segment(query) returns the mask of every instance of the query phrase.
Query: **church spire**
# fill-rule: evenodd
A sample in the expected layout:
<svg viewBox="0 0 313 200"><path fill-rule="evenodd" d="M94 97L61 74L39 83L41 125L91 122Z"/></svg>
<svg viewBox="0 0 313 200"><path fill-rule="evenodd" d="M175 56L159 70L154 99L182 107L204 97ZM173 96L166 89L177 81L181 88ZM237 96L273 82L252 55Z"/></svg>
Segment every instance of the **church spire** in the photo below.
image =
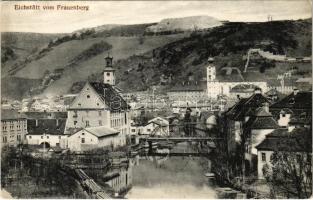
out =
<svg viewBox="0 0 313 200"><path fill-rule="evenodd" d="M103 75L104 79L103 80L105 84L109 84L113 86L115 85L115 69L113 67L113 57L110 57L109 52L107 57L105 57L105 59L106 65L104 69Z"/></svg>

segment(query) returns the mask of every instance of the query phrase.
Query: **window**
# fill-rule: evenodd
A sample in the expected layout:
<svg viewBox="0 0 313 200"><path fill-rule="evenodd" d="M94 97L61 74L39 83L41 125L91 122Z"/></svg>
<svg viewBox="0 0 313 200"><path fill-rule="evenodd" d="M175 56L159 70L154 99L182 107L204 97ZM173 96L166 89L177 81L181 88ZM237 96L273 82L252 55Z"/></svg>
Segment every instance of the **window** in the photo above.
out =
<svg viewBox="0 0 313 200"><path fill-rule="evenodd" d="M85 138L81 138L81 143L85 143Z"/></svg>
<svg viewBox="0 0 313 200"><path fill-rule="evenodd" d="M78 106L81 106L81 103L78 103Z"/></svg>
<svg viewBox="0 0 313 200"><path fill-rule="evenodd" d="M61 139L61 136L59 136L59 139Z"/></svg>
<svg viewBox="0 0 313 200"><path fill-rule="evenodd" d="M262 161L264 161L265 163L266 159L266 154L264 153L260 154L262 155Z"/></svg>
<svg viewBox="0 0 313 200"><path fill-rule="evenodd" d="M109 80L106 81L109 82Z"/></svg>
<svg viewBox="0 0 313 200"><path fill-rule="evenodd" d="M132 132L135 132L135 129L132 129Z"/></svg>
<svg viewBox="0 0 313 200"><path fill-rule="evenodd" d="M83 132L82 135L85 135Z"/></svg>
<svg viewBox="0 0 313 200"><path fill-rule="evenodd" d="M47 139L49 139L49 136L47 136Z"/></svg>
<svg viewBox="0 0 313 200"><path fill-rule="evenodd" d="M56 147L57 145L59 148L60 144L61 143L56 143Z"/></svg>
<svg viewBox="0 0 313 200"><path fill-rule="evenodd" d="M107 73L107 76L110 76L110 73Z"/></svg>
<svg viewBox="0 0 313 200"><path fill-rule="evenodd" d="M102 116L102 112L100 111L98 111L98 115L101 116Z"/></svg>
<svg viewBox="0 0 313 200"><path fill-rule="evenodd" d="M150 130L152 129L147 129L148 132L152 131Z"/></svg>
<svg viewBox="0 0 313 200"><path fill-rule="evenodd" d="M17 135L17 141L21 141L21 136L19 135Z"/></svg>
<svg viewBox="0 0 313 200"><path fill-rule="evenodd" d="M6 143L7 141L7 137L5 135L3 138L3 143Z"/></svg>
<svg viewBox="0 0 313 200"><path fill-rule="evenodd" d="M89 121L88 120L84 123L86 123L86 127L90 126L89 125Z"/></svg>
<svg viewBox="0 0 313 200"><path fill-rule="evenodd" d="M74 121L74 125L78 124L77 123L77 121Z"/></svg>
<svg viewBox="0 0 313 200"><path fill-rule="evenodd" d="M33 136L29 136L29 139L33 138L31 137Z"/></svg>
<svg viewBox="0 0 313 200"><path fill-rule="evenodd" d="M41 139L43 139L43 136L41 136Z"/></svg>
<svg viewBox="0 0 313 200"><path fill-rule="evenodd" d="M90 95L87 95L87 98L90 98Z"/></svg>
<svg viewBox="0 0 313 200"><path fill-rule="evenodd" d="M99 120L99 126L102 126L102 122L103 121Z"/></svg>

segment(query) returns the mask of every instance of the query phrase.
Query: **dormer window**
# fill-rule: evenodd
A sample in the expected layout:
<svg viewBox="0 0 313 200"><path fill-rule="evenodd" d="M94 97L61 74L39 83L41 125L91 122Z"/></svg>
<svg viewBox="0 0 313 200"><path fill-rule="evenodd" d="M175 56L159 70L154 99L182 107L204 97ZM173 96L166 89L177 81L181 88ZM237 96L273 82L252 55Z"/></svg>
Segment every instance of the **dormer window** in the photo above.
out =
<svg viewBox="0 0 313 200"><path fill-rule="evenodd" d="M78 106L81 106L81 103L78 103Z"/></svg>

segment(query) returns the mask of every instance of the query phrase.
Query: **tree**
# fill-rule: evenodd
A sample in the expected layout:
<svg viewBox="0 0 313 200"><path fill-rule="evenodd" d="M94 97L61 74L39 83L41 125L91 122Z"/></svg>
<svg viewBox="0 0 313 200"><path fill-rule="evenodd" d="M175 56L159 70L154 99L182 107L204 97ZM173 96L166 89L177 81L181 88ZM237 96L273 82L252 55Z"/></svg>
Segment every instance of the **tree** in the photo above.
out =
<svg viewBox="0 0 313 200"><path fill-rule="evenodd" d="M274 193L278 193L280 192L287 196L287 198L294 196L301 198L309 198L312 193L312 183L311 154L309 153L288 152L282 151L277 151L272 154L271 158L271 162L272 166L266 164L263 168L263 173L267 181L272 187Z"/></svg>

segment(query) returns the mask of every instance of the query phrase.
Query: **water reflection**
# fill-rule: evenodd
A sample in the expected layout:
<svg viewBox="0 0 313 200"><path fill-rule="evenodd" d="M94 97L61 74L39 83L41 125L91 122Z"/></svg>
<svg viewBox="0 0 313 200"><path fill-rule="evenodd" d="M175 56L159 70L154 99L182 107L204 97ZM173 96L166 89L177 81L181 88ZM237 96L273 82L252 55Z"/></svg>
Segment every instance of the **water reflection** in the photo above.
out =
<svg viewBox="0 0 313 200"><path fill-rule="evenodd" d="M216 194L212 187L209 186L206 177L204 176L205 172L205 168L207 165L207 160L203 158L185 157L171 157L166 159L162 159L153 157L140 158L139 165L132 166L133 176L133 188L127 193L126 198L216 198Z"/></svg>

